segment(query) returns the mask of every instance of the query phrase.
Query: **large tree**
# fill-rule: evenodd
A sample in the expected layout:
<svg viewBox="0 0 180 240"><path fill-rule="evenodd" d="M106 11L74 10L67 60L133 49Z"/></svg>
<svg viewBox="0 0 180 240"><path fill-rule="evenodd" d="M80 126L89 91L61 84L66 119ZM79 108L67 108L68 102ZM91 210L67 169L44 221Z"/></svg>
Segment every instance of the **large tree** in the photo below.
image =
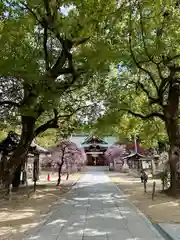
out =
<svg viewBox="0 0 180 240"><path fill-rule="evenodd" d="M169 140L170 146L169 159L171 171L171 190L176 191L177 183L177 176L176 165L180 158L180 131L178 122L179 116L179 105L180 87L179 83L180 61L180 50L179 46L180 36L179 5L177 1L171 1L171 3L163 1L128 1L127 6L127 12L123 16L124 22L127 26L113 36L114 43L115 48L119 51L119 64L117 77L111 78L114 80L109 82L109 90L113 93L107 102L108 109L112 112L120 111L125 114L127 113L147 121L150 119L160 119L164 124ZM122 19L114 25L113 31L122 29ZM119 104L117 105L117 96Z"/></svg>
<svg viewBox="0 0 180 240"><path fill-rule="evenodd" d="M129 140L136 135L140 138L142 146L148 148L154 147L158 147L158 141L167 141L168 139L166 131L165 126L162 120L157 118L151 118L145 120L133 115L128 113L128 109L136 113L143 114L147 112L147 103L144 99L144 95L138 95L130 90L126 91L126 98L123 98L122 102L123 91L123 87L121 85L114 89L118 89L118 93L110 89L111 94L113 91L113 96L109 96L109 103L106 103L106 111L98 120L93 126L94 131L99 135L115 135L120 142L126 142L127 138ZM126 107L127 111L123 111L120 109L125 109ZM117 79L112 81L120 81L118 78Z"/></svg>
<svg viewBox="0 0 180 240"><path fill-rule="evenodd" d="M114 13L119 10L116 1L101 1L97 3L94 1L83 1L83 3L78 1L65 1L61 2L54 0L41 0L15 1L5 1L1 13L1 34L0 43L3 48L0 54L0 76L2 81L2 85L14 82L12 92L17 94L14 102L12 100L13 96L2 95L0 105L3 106L8 106L9 109L16 108L13 112L20 114L22 127L21 134L21 139L19 145L13 154L9 161L9 172L7 179L10 184L14 172L17 166L22 163L30 145L37 131L36 126L37 121L43 113L55 107L57 100L66 98L66 93L83 86L97 75L100 69L104 71L108 69L108 61L104 61L102 53L106 48L107 57L110 51L107 39L108 33L106 26L106 22L111 22ZM56 119L58 111L54 111Z"/></svg>

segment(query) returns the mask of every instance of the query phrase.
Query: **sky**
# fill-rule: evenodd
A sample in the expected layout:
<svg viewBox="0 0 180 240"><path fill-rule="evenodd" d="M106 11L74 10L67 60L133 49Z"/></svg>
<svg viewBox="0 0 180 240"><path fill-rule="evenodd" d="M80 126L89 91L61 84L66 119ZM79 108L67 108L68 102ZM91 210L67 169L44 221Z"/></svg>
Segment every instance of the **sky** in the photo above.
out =
<svg viewBox="0 0 180 240"><path fill-rule="evenodd" d="M67 7L62 6L60 9L62 14L66 16L68 15L69 11L75 8L76 7L72 5L68 7L66 6Z"/></svg>
<svg viewBox="0 0 180 240"><path fill-rule="evenodd" d="M60 7L60 10L63 15L67 16L70 10L74 9L76 7L72 5L69 6L64 6ZM8 17L9 16L9 12L7 11L5 12L4 13L4 17Z"/></svg>

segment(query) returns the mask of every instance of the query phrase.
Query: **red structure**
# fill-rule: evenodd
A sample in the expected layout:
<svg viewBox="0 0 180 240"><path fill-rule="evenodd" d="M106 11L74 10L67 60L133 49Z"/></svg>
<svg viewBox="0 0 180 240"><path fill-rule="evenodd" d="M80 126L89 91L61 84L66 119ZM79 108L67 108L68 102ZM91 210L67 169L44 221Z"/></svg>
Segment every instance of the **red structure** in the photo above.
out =
<svg viewBox="0 0 180 240"><path fill-rule="evenodd" d="M127 151L134 151L135 147L135 143L127 143L125 144L126 146ZM137 148L137 152L141 154L144 154L145 153L145 149L143 149L140 145L138 141L136 144Z"/></svg>
<svg viewBox="0 0 180 240"><path fill-rule="evenodd" d="M47 179L47 181L50 181L50 174L48 174Z"/></svg>

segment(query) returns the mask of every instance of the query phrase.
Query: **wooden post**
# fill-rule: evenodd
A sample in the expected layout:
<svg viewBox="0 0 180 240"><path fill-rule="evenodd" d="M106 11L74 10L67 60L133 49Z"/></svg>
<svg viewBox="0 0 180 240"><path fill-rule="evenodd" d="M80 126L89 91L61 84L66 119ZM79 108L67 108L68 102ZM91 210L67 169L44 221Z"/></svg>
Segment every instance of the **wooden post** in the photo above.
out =
<svg viewBox="0 0 180 240"><path fill-rule="evenodd" d="M164 192L165 188L165 180L163 176L162 183L162 189Z"/></svg>
<svg viewBox="0 0 180 240"><path fill-rule="evenodd" d="M34 188L34 193L36 190L36 183L38 179L39 181L39 154L35 153L34 158L33 170L33 174Z"/></svg>
<svg viewBox="0 0 180 240"><path fill-rule="evenodd" d="M144 192L147 193L147 183L144 179L143 181L144 185Z"/></svg>
<svg viewBox="0 0 180 240"><path fill-rule="evenodd" d="M152 197L152 200L154 200L155 194L156 182L153 182Z"/></svg>
<svg viewBox="0 0 180 240"><path fill-rule="evenodd" d="M12 184L9 185L8 196L8 200L11 201L12 199Z"/></svg>

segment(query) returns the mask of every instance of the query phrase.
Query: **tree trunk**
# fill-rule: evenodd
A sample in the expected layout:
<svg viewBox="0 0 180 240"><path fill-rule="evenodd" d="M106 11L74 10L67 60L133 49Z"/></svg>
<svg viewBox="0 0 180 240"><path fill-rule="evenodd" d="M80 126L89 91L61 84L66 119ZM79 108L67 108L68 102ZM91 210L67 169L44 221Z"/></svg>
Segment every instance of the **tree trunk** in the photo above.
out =
<svg viewBox="0 0 180 240"><path fill-rule="evenodd" d="M34 188L34 193L36 190L36 185L38 184L36 184L39 179L39 154L35 154L34 158L33 169L33 174Z"/></svg>
<svg viewBox="0 0 180 240"><path fill-rule="evenodd" d="M5 179L7 186L11 185L14 175L15 172L19 165L24 164L28 150L34 137L34 131L35 123L36 119L34 117L26 116L22 116L22 129L21 138L17 148L15 150L10 158L8 162L8 173L6 173Z"/></svg>
<svg viewBox="0 0 180 240"><path fill-rule="evenodd" d="M178 148L174 145L175 146L171 145L169 152L169 157L170 173L171 173L170 180L170 189L173 195L177 194L176 193L176 192L178 185L177 180L177 176L176 165L179 160L180 152L179 146Z"/></svg>
<svg viewBox="0 0 180 240"><path fill-rule="evenodd" d="M12 182L12 187L14 188L18 188L20 184L20 180L21 174L22 164L21 164L16 168Z"/></svg>
<svg viewBox="0 0 180 240"><path fill-rule="evenodd" d="M4 152L3 150L0 164L1 168L0 166L1 180L1 184L4 185L5 183L5 176L8 171L7 163L8 161L8 154L5 150Z"/></svg>
<svg viewBox="0 0 180 240"><path fill-rule="evenodd" d="M69 178L69 172L67 172L66 180L70 179Z"/></svg>
<svg viewBox="0 0 180 240"><path fill-rule="evenodd" d="M68 172L70 172L69 169L67 169L66 178L67 181L69 178L70 173Z"/></svg>
<svg viewBox="0 0 180 240"><path fill-rule="evenodd" d="M164 107L164 112L166 129L168 134L170 144L169 157L170 171L171 175L170 190L171 190L173 195L177 194L176 193L177 187L177 175L176 166L177 164L180 160L180 130L178 122L178 118L179 102L180 91L179 84L173 84L173 81L170 85L169 89L168 98L168 102L167 106Z"/></svg>
<svg viewBox="0 0 180 240"><path fill-rule="evenodd" d="M64 163L63 159L60 165L59 164L58 175L58 180L56 186L59 186L61 181L61 177L62 167Z"/></svg>

